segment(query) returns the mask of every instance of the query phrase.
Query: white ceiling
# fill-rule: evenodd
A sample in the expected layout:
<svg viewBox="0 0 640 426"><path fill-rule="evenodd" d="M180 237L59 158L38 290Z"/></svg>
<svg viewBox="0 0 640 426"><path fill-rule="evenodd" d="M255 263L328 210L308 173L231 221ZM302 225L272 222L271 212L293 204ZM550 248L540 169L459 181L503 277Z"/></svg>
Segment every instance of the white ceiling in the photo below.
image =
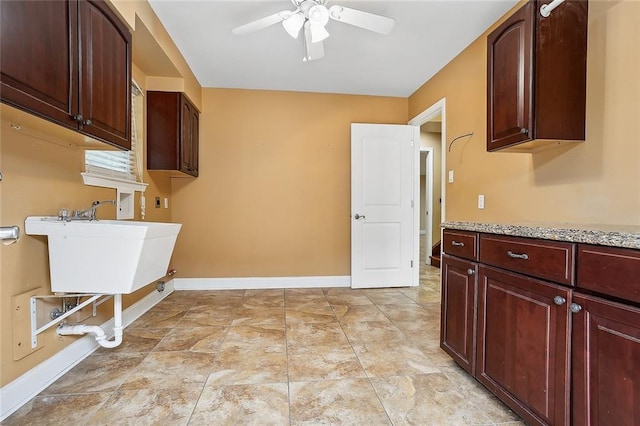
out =
<svg viewBox="0 0 640 426"><path fill-rule="evenodd" d="M294 9L290 0L232 1L202 0L148 0L180 50L203 87L260 89L408 97L518 2L515 0L453 0L373 1L329 0L328 6L337 4L394 18L396 22L392 33L385 36L335 21L330 21L326 28L331 35L324 43L325 57L319 60L303 63L304 48L302 38L292 39L279 24L248 35L236 36L230 32L235 27L280 11Z"/></svg>

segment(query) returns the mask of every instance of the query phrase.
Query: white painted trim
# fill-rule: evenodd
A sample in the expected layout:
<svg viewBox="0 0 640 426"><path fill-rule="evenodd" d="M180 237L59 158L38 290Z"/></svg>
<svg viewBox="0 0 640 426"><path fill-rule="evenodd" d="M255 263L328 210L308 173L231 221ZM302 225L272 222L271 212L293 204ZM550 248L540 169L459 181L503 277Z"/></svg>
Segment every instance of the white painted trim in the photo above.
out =
<svg viewBox="0 0 640 426"><path fill-rule="evenodd" d="M414 244L412 257L413 261L412 281L411 286L415 287L419 286L420 256L420 239L419 235L420 229L420 187L420 147L421 143L420 126L413 126L413 180L413 186L414 188L412 200L413 198L413 240Z"/></svg>
<svg viewBox="0 0 640 426"><path fill-rule="evenodd" d="M420 235L426 235L426 231L424 230L420 230Z"/></svg>
<svg viewBox="0 0 640 426"><path fill-rule="evenodd" d="M425 258L424 260L426 265L431 265L430 251L429 247L433 245L433 181L433 153L434 149L431 147L420 147L420 154L425 151L427 154L425 160L426 179L425 192L424 196L425 198L426 209L428 213L427 217L425 218L426 224L426 229L424 233L426 235L425 248Z"/></svg>
<svg viewBox="0 0 640 426"><path fill-rule="evenodd" d="M78 339L46 360L6 385L0 389L0 421L4 420L42 391L100 347L93 336L87 335ZM165 290L161 293L154 290L143 298L123 311L123 325L126 327L174 291L173 280L165 283ZM103 324L102 328L110 331L109 339L113 334L113 318Z"/></svg>
<svg viewBox="0 0 640 426"><path fill-rule="evenodd" d="M255 289L307 288L351 287L351 276L313 276L311 277L270 277L226 278L173 278L174 286L175 290L232 290Z"/></svg>
<svg viewBox="0 0 640 426"><path fill-rule="evenodd" d="M409 125L420 126L440 114L441 114L441 121L442 125L441 129L442 153L441 178L441 222L446 222L446 189L447 181L446 177L447 169L446 155L447 155L446 118L446 99L442 98L431 106L419 114L409 121Z"/></svg>
<svg viewBox="0 0 640 426"><path fill-rule="evenodd" d="M123 191L128 192L138 191L145 192L148 184L120 178L87 172L82 172L81 175L83 179L83 183L86 185L99 187L112 188Z"/></svg>

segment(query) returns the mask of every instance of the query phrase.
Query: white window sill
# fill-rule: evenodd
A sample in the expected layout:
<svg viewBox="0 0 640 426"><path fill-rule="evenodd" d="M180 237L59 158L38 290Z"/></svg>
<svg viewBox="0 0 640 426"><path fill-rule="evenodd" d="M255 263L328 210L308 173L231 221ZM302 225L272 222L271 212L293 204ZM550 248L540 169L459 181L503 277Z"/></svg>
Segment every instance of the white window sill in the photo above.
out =
<svg viewBox="0 0 640 426"><path fill-rule="evenodd" d="M81 173L85 185L95 186L109 188L116 188L118 191L130 193L136 191L144 192L149 184L131 181L129 180L95 174L87 172Z"/></svg>
<svg viewBox="0 0 640 426"><path fill-rule="evenodd" d="M94 174L88 172L81 173L85 185L109 188L113 188L117 190L116 199L117 220L134 219L134 191L145 192L148 184L119 178Z"/></svg>

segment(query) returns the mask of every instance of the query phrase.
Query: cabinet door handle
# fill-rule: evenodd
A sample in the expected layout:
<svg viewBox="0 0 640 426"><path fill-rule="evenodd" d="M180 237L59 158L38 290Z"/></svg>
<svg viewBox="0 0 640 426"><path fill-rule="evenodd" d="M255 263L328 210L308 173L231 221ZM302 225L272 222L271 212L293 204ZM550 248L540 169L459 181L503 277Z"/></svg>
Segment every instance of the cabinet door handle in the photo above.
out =
<svg viewBox="0 0 640 426"><path fill-rule="evenodd" d="M555 296L553 300L556 305L560 306L566 303L566 299L564 297L557 295L559 296Z"/></svg>
<svg viewBox="0 0 640 426"><path fill-rule="evenodd" d="M464 247L464 243L462 242L453 241L450 243L454 246Z"/></svg>
<svg viewBox="0 0 640 426"><path fill-rule="evenodd" d="M520 131L521 134L526 134L530 131L526 128L521 128Z"/></svg>
<svg viewBox="0 0 640 426"><path fill-rule="evenodd" d="M468 274L471 275L475 274L475 270L471 268L470 267L467 271Z"/></svg>
<svg viewBox="0 0 640 426"><path fill-rule="evenodd" d="M507 254L510 258L528 260L529 258L529 256L525 253L520 254L514 253L510 251L507 251Z"/></svg>
<svg viewBox="0 0 640 426"><path fill-rule="evenodd" d="M82 124L87 126L92 124L92 121L89 119L85 120L82 120Z"/></svg>
<svg viewBox="0 0 640 426"><path fill-rule="evenodd" d="M77 114L79 115L74 115L72 116L73 120L77 121L78 122L82 122L84 118L83 117L81 114Z"/></svg>
<svg viewBox="0 0 640 426"><path fill-rule="evenodd" d="M570 311L575 314L579 313L582 310L582 306L575 303L571 303L569 307Z"/></svg>

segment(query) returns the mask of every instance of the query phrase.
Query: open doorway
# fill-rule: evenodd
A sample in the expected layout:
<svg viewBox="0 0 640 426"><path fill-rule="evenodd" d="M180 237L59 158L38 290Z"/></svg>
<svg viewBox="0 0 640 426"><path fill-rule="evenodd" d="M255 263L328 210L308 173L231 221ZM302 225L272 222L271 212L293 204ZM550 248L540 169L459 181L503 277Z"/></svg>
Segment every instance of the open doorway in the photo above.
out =
<svg viewBox="0 0 640 426"><path fill-rule="evenodd" d="M417 204L420 208L420 259L429 265L439 266L439 261L441 234L441 224L445 219L445 184L444 175L446 162L445 135L446 125L445 100L442 99L411 120L409 124L420 127L420 185L416 190L415 199L420 200Z"/></svg>

